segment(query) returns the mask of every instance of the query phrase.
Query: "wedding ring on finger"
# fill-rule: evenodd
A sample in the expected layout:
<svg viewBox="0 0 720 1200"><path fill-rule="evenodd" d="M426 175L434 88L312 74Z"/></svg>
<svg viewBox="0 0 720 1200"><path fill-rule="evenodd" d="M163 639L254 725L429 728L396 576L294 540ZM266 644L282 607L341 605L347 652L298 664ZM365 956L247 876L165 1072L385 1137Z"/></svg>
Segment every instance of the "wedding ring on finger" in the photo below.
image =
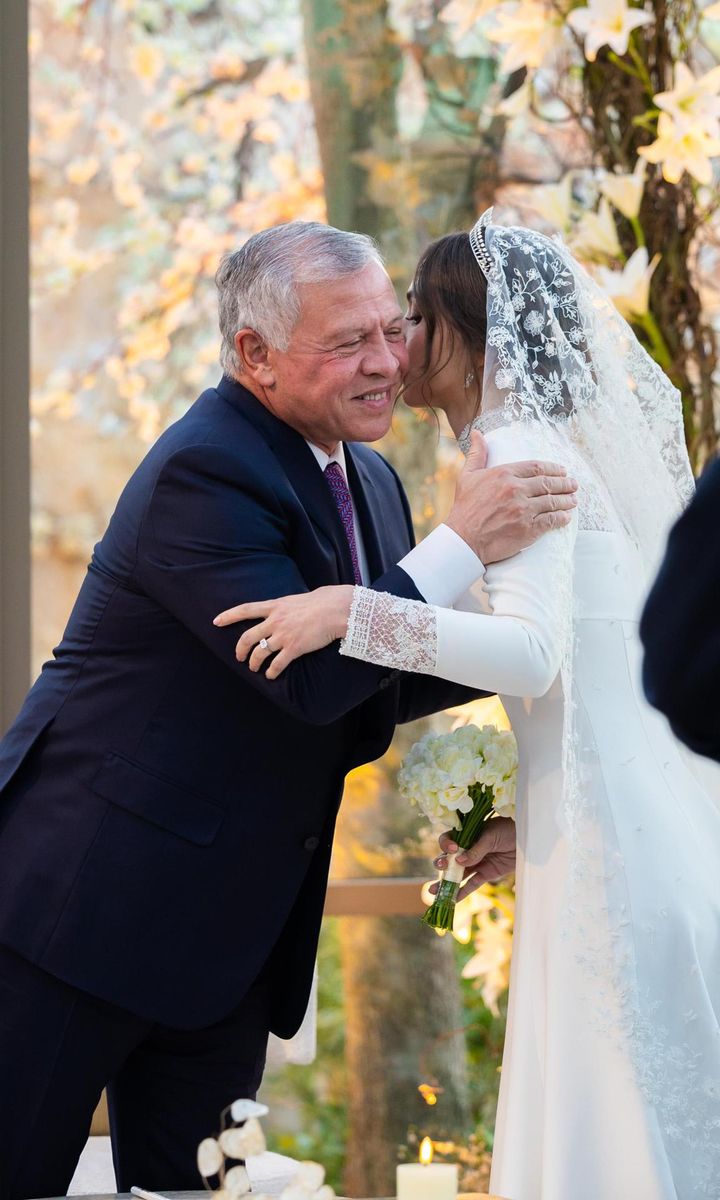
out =
<svg viewBox="0 0 720 1200"><path fill-rule="evenodd" d="M261 649L266 651L271 649L270 646L269 639L264 637L260 639L258 644Z"/></svg>

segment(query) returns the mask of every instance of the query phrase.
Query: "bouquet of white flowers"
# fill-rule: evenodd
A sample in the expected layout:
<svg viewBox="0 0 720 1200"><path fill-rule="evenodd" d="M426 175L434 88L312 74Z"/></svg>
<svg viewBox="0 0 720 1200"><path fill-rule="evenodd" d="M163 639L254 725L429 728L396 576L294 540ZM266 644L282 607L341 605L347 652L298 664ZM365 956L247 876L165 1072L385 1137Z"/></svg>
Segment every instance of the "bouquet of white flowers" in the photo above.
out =
<svg viewBox="0 0 720 1200"><path fill-rule="evenodd" d="M399 792L423 812L440 832L449 831L461 850L469 849L477 840L485 822L497 815L514 817L517 767L517 744L513 734L487 724L481 728L469 723L445 735L427 735L414 745L403 762L398 778ZM465 872L454 854L449 856L448 866L442 874L436 899L424 914L423 921L434 928L443 931L452 930L457 895Z"/></svg>

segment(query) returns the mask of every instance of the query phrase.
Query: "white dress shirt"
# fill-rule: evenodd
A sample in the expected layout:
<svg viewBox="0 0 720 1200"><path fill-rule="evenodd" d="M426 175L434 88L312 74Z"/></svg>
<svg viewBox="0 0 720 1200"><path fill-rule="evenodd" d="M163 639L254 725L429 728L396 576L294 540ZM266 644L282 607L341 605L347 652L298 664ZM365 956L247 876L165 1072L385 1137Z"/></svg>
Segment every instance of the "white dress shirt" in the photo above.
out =
<svg viewBox="0 0 720 1200"><path fill-rule="evenodd" d="M450 609L484 573L484 565L463 539L447 525L441 524L400 561L399 566L408 574L427 603ZM309 441L307 443L323 472L331 462L337 462L348 480L343 442L339 442L331 455ZM355 507L353 502L353 524L363 585L371 584L365 548Z"/></svg>

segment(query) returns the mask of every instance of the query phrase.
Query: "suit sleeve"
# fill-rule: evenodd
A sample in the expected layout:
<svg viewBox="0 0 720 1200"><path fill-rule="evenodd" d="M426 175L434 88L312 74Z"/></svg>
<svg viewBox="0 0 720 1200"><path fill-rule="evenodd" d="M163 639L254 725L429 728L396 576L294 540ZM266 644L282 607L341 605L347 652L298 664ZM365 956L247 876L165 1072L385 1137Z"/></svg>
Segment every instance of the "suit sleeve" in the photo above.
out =
<svg viewBox="0 0 720 1200"><path fill-rule="evenodd" d="M696 495L671 532L664 560L645 607L639 630L645 651L643 681L649 701L667 716L676 735L695 752L720 760L720 702L718 698L718 680L720 676L720 538L717 533L720 520L720 465L720 461L708 469L699 482Z"/></svg>
<svg viewBox="0 0 720 1200"><path fill-rule="evenodd" d="M218 629L212 622L217 613L239 603L309 591L291 551L287 518L270 484L248 466L239 481L237 457L221 446L203 444L184 448L168 459L159 475L141 528L136 569L137 584L190 631L233 672L283 710L312 724L327 724L339 718L387 685L393 676L386 668L340 658L337 643L294 661L277 680L267 680L263 672L255 673L234 658L237 639L253 622ZM410 578L397 565L372 586L412 598L420 596Z"/></svg>

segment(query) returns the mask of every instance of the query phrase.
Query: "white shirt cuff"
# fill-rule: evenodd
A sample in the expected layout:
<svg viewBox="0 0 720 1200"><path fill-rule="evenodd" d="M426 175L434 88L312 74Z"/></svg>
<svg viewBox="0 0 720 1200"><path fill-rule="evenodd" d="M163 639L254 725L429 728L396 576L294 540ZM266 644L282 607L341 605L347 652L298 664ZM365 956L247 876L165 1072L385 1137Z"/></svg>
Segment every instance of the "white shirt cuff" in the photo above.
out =
<svg viewBox="0 0 720 1200"><path fill-rule="evenodd" d="M398 564L409 576L427 603L446 608L452 607L474 582L484 574L484 565L467 543L453 530L445 524L440 524L407 555Z"/></svg>

